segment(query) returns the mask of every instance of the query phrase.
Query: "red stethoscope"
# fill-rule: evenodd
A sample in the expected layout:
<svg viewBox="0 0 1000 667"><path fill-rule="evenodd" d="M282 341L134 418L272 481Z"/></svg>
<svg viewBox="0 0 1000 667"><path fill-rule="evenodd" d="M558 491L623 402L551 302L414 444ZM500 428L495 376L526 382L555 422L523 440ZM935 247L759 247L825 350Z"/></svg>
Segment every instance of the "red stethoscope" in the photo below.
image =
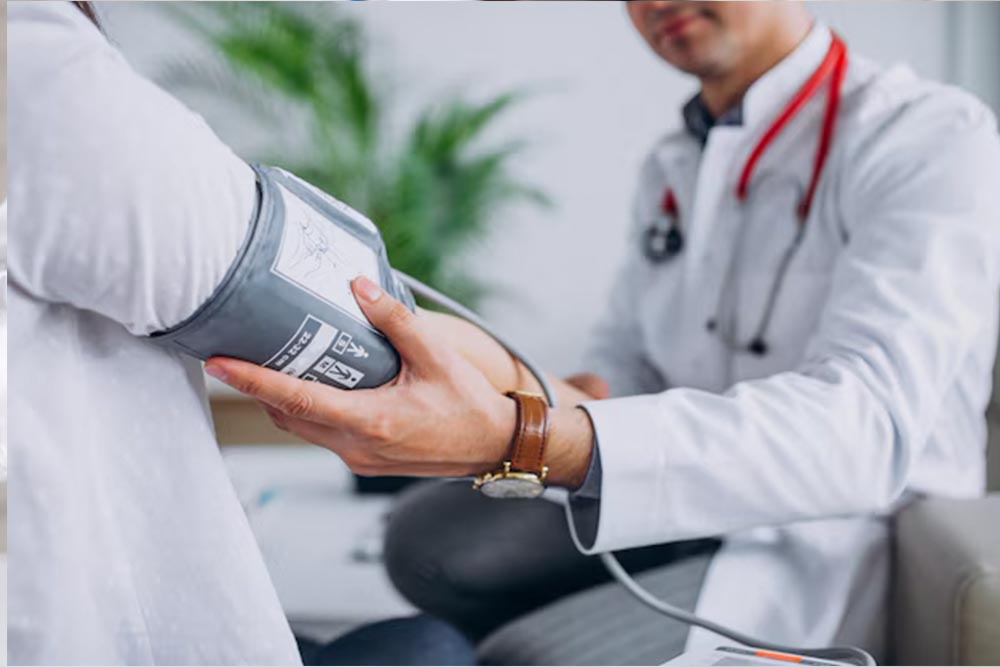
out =
<svg viewBox="0 0 1000 667"><path fill-rule="evenodd" d="M846 45L834 32L830 46L822 62L794 95L765 132L749 155L740 175L735 192L736 198L741 203L746 201L756 165L769 146L788 123L820 89L824 82L828 82L826 103L811 176L808 186L796 210L798 231L793 243L783 257L774 281L761 319L755 334L747 344L741 344L724 335L723 340L733 348L741 348L758 355L766 354L768 347L764 339L774 305L792 256L802 237L802 233L833 138L843 81L848 59ZM683 250L684 240L676 198L672 189L668 185L660 203L661 216L647 230L644 236L644 252L650 262L659 263L676 256ZM709 331L718 330L718 316L707 323Z"/></svg>

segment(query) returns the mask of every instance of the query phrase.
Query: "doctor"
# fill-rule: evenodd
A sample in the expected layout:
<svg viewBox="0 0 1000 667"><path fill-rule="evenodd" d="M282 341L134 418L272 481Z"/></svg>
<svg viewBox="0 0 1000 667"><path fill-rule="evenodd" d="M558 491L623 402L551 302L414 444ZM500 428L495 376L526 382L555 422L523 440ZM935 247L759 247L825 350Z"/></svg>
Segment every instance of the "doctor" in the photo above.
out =
<svg viewBox="0 0 1000 667"><path fill-rule="evenodd" d="M400 350L405 368L391 386L345 393L225 358L209 361L208 371L267 403L278 424L337 452L360 474L482 475L482 492L530 492L537 485L594 488L595 503L568 503L573 538L585 554L722 535L723 545L711 561L697 603L698 613L768 639L802 645L855 642L879 650L878 620L887 584L888 517L899 503L917 494L973 496L984 490L985 410L996 343L1000 244L1000 145L994 118L982 104L960 90L921 80L904 68L883 69L854 52L797 3L628 2L631 21L657 55L700 80L701 92L685 109L685 129L669 134L653 148L640 176L629 249L588 362L609 384L614 398L566 403L548 411L544 450L530 433L544 421L528 398L505 398L474 378L461 356L439 340L432 321L413 314L364 279L354 285L363 310ZM451 554L489 555L506 533L483 512L481 530L454 534L448 516L436 515L426 541L452 544ZM507 659L534 664L573 658L547 643L500 631ZM585 634L605 638L619 611L592 590L598 610ZM718 640L696 630L687 639L689 646ZM503 462L522 472L517 485L503 476ZM531 534L504 552L533 549ZM543 627L548 608L532 613L534 627ZM631 647L600 661L628 661ZM546 589L545 577L534 577L534 590ZM561 384L564 400L576 390Z"/></svg>

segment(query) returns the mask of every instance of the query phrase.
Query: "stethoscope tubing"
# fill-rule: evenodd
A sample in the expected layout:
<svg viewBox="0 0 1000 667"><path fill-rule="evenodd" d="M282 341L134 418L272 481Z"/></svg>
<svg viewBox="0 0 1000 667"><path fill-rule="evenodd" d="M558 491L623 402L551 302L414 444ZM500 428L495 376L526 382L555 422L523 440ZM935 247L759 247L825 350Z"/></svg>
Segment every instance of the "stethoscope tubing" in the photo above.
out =
<svg viewBox="0 0 1000 667"><path fill-rule="evenodd" d="M743 350L759 355L767 354L766 334L791 263L804 235L804 228L832 142L848 59L846 46L841 38L833 32L830 46L823 60L763 134L751 152L740 173L735 193L737 201L744 205L747 199L756 165L771 144L790 121L819 90L824 82L828 82L828 92L811 177L796 210L797 232L791 244L782 255L759 321L749 342L742 344L736 339L735 322L730 330L721 327L723 300L721 294L715 315L707 324L709 331L716 331L725 345L734 351ZM684 246L679 211L673 189L667 186L660 205L661 214L648 228L643 237L644 253L649 261L655 264L677 257ZM722 292L732 289L733 272L727 269Z"/></svg>

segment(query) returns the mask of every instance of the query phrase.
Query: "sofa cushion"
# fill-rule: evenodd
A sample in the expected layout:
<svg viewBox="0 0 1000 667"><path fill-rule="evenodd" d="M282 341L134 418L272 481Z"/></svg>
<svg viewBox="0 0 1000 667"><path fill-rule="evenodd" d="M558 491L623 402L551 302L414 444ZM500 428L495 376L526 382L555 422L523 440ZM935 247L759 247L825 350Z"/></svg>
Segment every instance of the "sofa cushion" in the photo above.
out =
<svg viewBox="0 0 1000 667"><path fill-rule="evenodd" d="M968 500L940 499L921 499L902 510L896 517L892 614L892 663L911 665L995 665L1000 664L1000 493L985 498Z"/></svg>

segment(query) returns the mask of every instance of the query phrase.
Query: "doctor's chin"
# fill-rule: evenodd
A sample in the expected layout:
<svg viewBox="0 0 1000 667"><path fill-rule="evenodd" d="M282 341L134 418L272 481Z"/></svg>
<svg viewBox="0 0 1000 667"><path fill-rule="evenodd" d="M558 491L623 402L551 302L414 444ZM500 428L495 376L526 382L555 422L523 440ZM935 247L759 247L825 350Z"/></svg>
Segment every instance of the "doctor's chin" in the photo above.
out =
<svg viewBox="0 0 1000 667"><path fill-rule="evenodd" d="M3 276L1 473L4 665L1000 665L1000 2L966 2L179 2L12 0L4 4Z"/></svg>

